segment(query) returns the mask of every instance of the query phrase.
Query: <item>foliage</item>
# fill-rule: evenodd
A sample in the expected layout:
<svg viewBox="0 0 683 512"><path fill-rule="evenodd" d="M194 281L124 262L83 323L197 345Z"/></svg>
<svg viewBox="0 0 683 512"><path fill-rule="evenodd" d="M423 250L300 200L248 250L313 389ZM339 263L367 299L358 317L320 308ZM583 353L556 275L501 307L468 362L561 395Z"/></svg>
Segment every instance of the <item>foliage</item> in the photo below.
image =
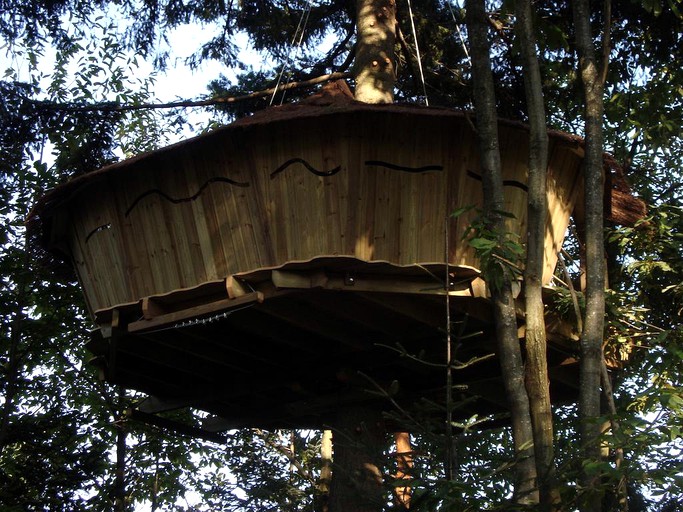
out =
<svg viewBox="0 0 683 512"><path fill-rule="evenodd" d="M353 42L354 3L349 0L254 0L249 2L56 0L37 2L5 0L0 11L0 33L13 65L0 82L0 273L0 369L3 399L0 408L0 503L4 509L61 510L111 509L113 480L112 456L120 410L113 390L102 384L86 362L87 316L73 279L26 241L23 224L35 195L76 173L85 173L111 161L167 144L186 124L183 110L164 116L151 109L122 112L116 106L142 104L153 99L154 74L148 77L142 62L146 59L162 70L169 64L165 33L190 23L200 24L209 37L188 62L193 67L210 58L239 69L237 80L216 77L209 86L209 95L235 95L272 86L284 61L294 81L349 68ZM605 111L606 142L639 196L649 204L649 217L636 227L611 227L608 233L611 286L606 337L616 357L630 350L631 363L616 374L619 431L604 436L612 451L624 449L625 463L600 466L607 484L627 474L633 510L674 511L681 500L681 424L683 412L683 325L683 211L681 207L683 148L683 72L675 63L683 61L681 6L677 0L614 1ZM151 503L153 508L178 506L191 491L200 495L204 509L245 510L311 510L319 467L317 432L231 432L226 448L178 438L153 428L127 422L129 480L133 482L128 503ZM419 448L414 481L416 510L477 510L506 508L510 491L510 439L506 429L465 429L456 439L459 467L457 478L447 483L443 476L443 440L420 432L414 441ZM413 9L430 103L466 109L472 106L462 9L438 0L415 0ZM580 133L581 108L569 4L553 0L535 2L538 41L549 122L553 127ZM525 103L510 2L497 2L490 13L496 92L501 116L525 120ZM506 272L516 274L522 246L504 233L492 233L481 218L467 235L492 285ZM400 49L396 98L409 101L420 97L414 40L406 4L400 1L397 12L405 46ZM575 481L578 471L573 408L556 410L559 471L563 482ZM278 68L256 73L237 62L237 37L246 33L252 45L278 63ZM220 120L249 114L267 103L257 100L213 116ZM298 48L293 37L302 18L308 21ZM574 503L577 491L568 485L562 489L566 503ZM595 5L595 33L604 21L603 8ZM567 314L574 315L571 297L563 295ZM318 51L326 37L333 42L329 52ZM295 457L305 472L295 468L290 457ZM198 425L197 416L179 418Z"/></svg>
<svg viewBox="0 0 683 512"><path fill-rule="evenodd" d="M503 211L494 211L487 216L485 212L479 211L478 214L464 232L462 239L475 250L485 280L490 287L500 288L505 280L511 278L515 279L521 277L521 263L524 253L524 249L517 234L512 232L499 232L492 228L491 215L510 219L515 217L511 214ZM471 206L456 210L451 216L457 217L470 210Z"/></svg>

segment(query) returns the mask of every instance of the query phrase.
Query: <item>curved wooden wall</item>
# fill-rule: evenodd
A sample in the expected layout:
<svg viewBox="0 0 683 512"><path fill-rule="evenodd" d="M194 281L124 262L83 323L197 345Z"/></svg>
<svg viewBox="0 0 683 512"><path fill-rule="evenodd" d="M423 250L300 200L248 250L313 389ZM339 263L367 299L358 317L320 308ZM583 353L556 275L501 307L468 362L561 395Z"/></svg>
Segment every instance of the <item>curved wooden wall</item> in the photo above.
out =
<svg viewBox="0 0 683 512"><path fill-rule="evenodd" d="M476 138L466 118L448 110L372 108L352 107L306 116L294 115L267 123L238 123L190 141L99 171L75 190L61 208L62 223L70 226L66 237L92 312L149 296L191 287L237 273L321 256L346 255L369 261L385 260L398 265L444 262L446 217L460 206L481 205L481 184ZM547 226L545 282L550 279L576 197L580 157L565 138L551 138L548 192L550 213ZM500 134L507 209L516 216L509 229L525 239L528 132L524 127L501 123ZM450 264L478 266L472 251L460 239L475 212L450 222Z"/></svg>

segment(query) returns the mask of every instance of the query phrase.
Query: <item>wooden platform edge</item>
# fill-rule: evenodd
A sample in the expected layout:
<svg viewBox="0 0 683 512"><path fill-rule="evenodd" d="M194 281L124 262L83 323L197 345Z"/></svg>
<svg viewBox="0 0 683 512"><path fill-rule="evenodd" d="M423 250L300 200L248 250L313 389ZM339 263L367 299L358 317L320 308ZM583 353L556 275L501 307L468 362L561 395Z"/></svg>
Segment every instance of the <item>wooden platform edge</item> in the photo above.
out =
<svg viewBox="0 0 683 512"><path fill-rule="evenodd" d="M187 320L201 319L203 317L223 313L227 313L236 308L253 304L264 302L264 295L259 292L252 292L233 299L224 299L196 306L166 314L162 314L151 318L136 321L129 324L127 329L129 333L141 332L153 329L165 328Z"/></svg>

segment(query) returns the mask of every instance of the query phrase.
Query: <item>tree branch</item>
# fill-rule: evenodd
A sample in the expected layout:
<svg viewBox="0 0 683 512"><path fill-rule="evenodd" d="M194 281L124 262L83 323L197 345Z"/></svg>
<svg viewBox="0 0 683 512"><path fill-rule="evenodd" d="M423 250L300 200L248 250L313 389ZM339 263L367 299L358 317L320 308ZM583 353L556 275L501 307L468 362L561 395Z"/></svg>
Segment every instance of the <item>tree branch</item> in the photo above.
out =
<svg viewBox="0 0 683 512"><path fill-rule="evenodd" d="M330 81L349 78L353 75L343 72L336 72L305 80L290 83L274 88L267 89L240 96L219 97L202 100L181 100L173 102L159 103L123 104L113 102L99 103L88 105L69 103L40 102L43 108L66 112L90 112L94 111L105 112L124 112L144 110L215 106L218 105L235 103L248 100L271 96L276 90L281 91L298 88L308 87Z"/></svg>
<svg viewBox="0 0 683 512"><path fill-rule="evenodd" d="M612 16L611 15L611 0L604 0L604 19L602 39L602 52L601 75L601 82L603 86L606 82L607 78L611 48L611 41L610 37Z"/></svg>
<svg viewBox="0 0 683 512"><path fill-rule="evenodd" d="M257 428L255 432L266 444L287 458L291 465L295 467L301 476L312 484L316 485L316 480L297 458L291 450L271 440L266 432Z"/></svg>

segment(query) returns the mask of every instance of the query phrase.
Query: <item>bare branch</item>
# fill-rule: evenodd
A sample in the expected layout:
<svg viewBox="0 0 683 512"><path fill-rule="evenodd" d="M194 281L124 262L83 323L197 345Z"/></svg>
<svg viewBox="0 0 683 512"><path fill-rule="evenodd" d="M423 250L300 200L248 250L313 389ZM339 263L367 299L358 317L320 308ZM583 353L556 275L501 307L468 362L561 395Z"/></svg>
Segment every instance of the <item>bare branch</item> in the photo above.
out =
<svg viewBox="0 0 683 512"><path fill-rule="evenodd" d="M276 87L267 89L240 96L218 97L201 100L181 100L173 102L159 103L123 104L112 102L83 105L71 103L61 103L41 102L41 106L48 109L69 112L90 112L94 111L105 112L124 112L144 110L201 107L212 106L235 103L269 96L276 92ZM342 71L323 75L311 79L285 84L278 87L277 91L308 87L330 81L349 78L353 75Z"/></svg>

